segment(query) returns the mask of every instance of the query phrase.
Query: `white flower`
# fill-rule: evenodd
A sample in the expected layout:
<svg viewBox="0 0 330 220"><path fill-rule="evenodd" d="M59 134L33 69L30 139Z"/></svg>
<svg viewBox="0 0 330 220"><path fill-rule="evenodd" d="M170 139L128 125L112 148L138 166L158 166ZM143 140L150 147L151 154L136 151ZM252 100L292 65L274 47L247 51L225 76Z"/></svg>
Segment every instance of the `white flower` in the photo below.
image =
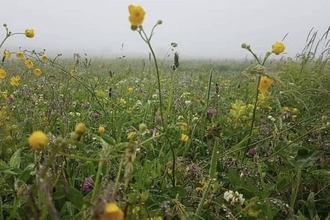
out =
<svg viewBox="0 0 330 220"><path fill-rule="evenodd" d="M273 116L269 115L267 118L273 122L277 121L276 120Z"/></svg>
<svg viewBox="0 0 330 220"><path fill-rule="evenodd" d="M153 94L152 97L153 99L157 99L158 98L158 94Z"/></svg>
<svg viewBox="0 0 330 220"><path fill-rule="evenodd" d="M179 115L177 119L180 120L184 119L185 118L181 115Z"/></svg>
<svg viewBox="0 0 330 220"><path fill-rule="evenodd" d="M199 120L200 119L196 116L195 115L192 119L192 122L195 122Z"/></svg>
<svg viewBox="0 0 330 220"><path fill-rule="evenodd" d="M185 100L185 105L189 105L193 102L189 100L188 100L186 102Z"/></svg>
<svg viewBox="0 0 330 220"><path fill-rule="evenodd" d="M245 200L243 197L244 196L236 191L234 192L231 190L229 190L224 193L224 199L229 203L232 205L243 205L243 204Z"/></svg>

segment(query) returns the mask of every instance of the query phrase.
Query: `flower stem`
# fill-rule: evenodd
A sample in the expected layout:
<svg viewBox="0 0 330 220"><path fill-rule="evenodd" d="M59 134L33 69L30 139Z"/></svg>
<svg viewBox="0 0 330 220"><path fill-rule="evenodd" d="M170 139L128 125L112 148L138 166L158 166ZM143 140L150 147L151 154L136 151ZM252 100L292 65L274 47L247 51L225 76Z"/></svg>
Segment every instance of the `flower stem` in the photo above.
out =
<svg viewBox="0 0 330 220"><path fill-rule="evenodd" d="M218 141L215 139L214 141L211 160L210 168L209 173L209 181L206 189L203 194L203 196L199 203L198 207L196 211L194 219L198 219L203 207L205 201L207 197L213 181L214 181L216 172L217 156L217 145ZM209 140L208 145L210 145L213 141Z"/></svg>
<svg viewBox="0 0 330 220"><path fill-rule="evenodd" d="M251 139L251 136L253 131L254 123L256 115L257 103L258 103L259 91L259 87L261 76L258 76L258 80L256 90L255 101L253 110L253 114L252 118L251 125L248 137L249 137L247 141L246 146L243 153L242 162L244 162L246 155L246 153L248 149Z"/></svg>
<svg viewBox="0 0 330 220"><path fill-rule="evenodd" d="M292 195L290 203L290 206L293 210L294 208L294 207L297 197L300 185L302 173L301 167L298 167L296 178L296 183L297 184L293 185L292 190Z"/></svg>
<svg viewBox="0 0 330 220"><path fill-rule="evenodd" d="M96 196L96 194L98 190L100 183L101 176L101 172L104 162L104 160L101 160L98 165L98 168L96 176L93 190L92 194L91 201L94 201Z"/></svg>

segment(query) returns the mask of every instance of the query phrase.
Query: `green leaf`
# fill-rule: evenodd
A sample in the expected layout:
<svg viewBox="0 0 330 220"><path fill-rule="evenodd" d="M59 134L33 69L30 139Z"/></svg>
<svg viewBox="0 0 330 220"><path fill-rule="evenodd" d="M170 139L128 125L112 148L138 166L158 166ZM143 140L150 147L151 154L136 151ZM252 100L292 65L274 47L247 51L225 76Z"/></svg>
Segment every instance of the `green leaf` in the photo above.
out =
<svg viewBox="0 0 330 220"><path fill-rule="evenodd" d="M4 161L0 159L0 171L5 169L9 168L9 165Z"/></svg>
<svg viewBox="0 0 330 220"><path fill-rule="evenodd" d="M70 187L70 200L73 205L78 209L80 210L82 208L84 201L84 197L80 191L73 187Z"/></svg>
<svg viewBox="0 0 330 220"><path fill-rule="evenodd" d="M176 195L179 195L181 197L185 197L187 194L187 190L183 187L172 187L168 189L168 190L172 197L176 197Z"/></svg>
<svg viewBox="0 0 330 220"><path fill-rule="evenodd" d="M315 215L315 203L314 201L315 197L315 193L313 192L311 192L308 197L307 200L306 204L311 218L313 218Z"/></svg>
<svg viewBox="0 0 330 220"><path fill-rule="evenodd" d="M9 161L9 166L13 168L18 168L20 167L21 159L21 154L22 148L21 148L17 150L16 150L14 154L11 157Z"/></svg>

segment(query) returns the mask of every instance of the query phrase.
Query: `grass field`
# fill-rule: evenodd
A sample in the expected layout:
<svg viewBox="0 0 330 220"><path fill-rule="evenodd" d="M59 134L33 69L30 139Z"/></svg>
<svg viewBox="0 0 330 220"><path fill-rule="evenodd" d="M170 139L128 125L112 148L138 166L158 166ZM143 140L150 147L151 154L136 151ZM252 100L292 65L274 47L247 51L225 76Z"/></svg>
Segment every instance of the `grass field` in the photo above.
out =
<svg viewBox="0 0 330 220"><path fill-rule="evenodd" d="M168 220L175 219L330 219L330 91L329 41L326 34L317 39L317 32L308 36L306 46L297 57L276 56L274 50L261 57L256 56L249 45L242 45L243 49L250 51L252 55L245 60L186 60L175 54L177 47L173 43L166 58L154 59L150 41L145 39L151 50L150 59L131 59L103 60L77 54L70 59L47 56L47 51L5 51L0 72L1 107L0 118L0 219L105 219L109 220L138 219ZM144 29L137 29L139 33L143 35Z"/></svg>

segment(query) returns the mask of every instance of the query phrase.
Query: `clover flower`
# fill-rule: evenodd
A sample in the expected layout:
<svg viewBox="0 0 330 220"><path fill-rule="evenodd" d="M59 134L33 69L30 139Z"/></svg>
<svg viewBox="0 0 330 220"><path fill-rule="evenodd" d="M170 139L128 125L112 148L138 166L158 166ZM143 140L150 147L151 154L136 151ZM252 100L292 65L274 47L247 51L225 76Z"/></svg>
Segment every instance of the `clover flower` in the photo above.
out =
<svg viewBox="0 0 330 220"><path fill-rule="evenodd" d="M82 186L82 191L83 193L87 193L89 191L93 188L94 182L92 178L90 177L86 178L85 179L85 180Z"/></svg>
<svg viewBox="0 0 330 220"><path fill-rule="evenodd" d="M234 192L231 190L229 190L224 193L224 199L229 203L232 205L243 205L243 204L245 200L243 197L244 196L236 191Z"/></svg>
<svg viewBox="0 0 330 220"><path fill-rule="evenodd" d="M216 109L212 108L208 110L207 113L207 117L210 118L215 117L217 113Z"/></svg>

